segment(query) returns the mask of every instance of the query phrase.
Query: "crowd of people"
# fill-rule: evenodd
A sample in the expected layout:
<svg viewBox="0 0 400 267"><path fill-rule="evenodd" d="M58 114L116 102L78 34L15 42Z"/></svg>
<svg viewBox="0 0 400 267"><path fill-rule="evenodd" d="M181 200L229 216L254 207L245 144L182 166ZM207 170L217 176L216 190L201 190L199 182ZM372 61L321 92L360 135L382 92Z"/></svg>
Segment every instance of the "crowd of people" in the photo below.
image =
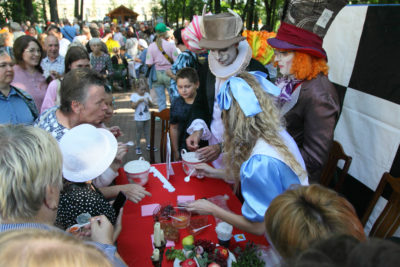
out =
<svg viewBox="0 0 400 267"><path fill-rule="evenodd" d="M205 199L187 203L186 210L203 214L210 214L246 232L265 236L275 251L279 263L296 266L316 265L315 254L321 262L335 266L353 261L363 247L371 249L371 258L382 246L396 251L400 249L384 242L366 241L364 230L353 207L346 199L335 192L318 184L322 169L327 160L340 110L337 92L328 78L327 55L323 49L321 36L283 21L275 38L267 39L274 52L274 65L279 74L277 79L271 79L267 67L252 58L252 48L241 34L243 21L234 11L207 16L204 8L202 16L196 16L186 28L173 29L160 22L153 29L143 23L119 25L111 23L51 23L44 28L26 23L22 26L16 22L3 26L0 32L0 246L0 263L18 264L18 257L12 257L15 248L33 263L42 257L41 250L52 244L55 257L66 257L58 248L69 251L75 256L66 260L80 259L73 266L125 266L114 245L121 229L122 209L117 216L110 203L121 191L135 204L152 194L138 184L115 185L114 181L128 148L116 139L121 135L120 127L108 125L113 114L113 92L133 89L130 99L134 115L136 134L136 155L142 154L140 143L142 136L146 139L146 150L158 150L150 145L150 107L157 107L160 112L170 106L170 130L172 157L179 161L181 149L195 151L203 163L195 166L198 174L226 181L243 200L242 215L232 213ZM326 255L330 243L332 247L345 243L347 248L336 252L346 256L341 262ZM78 218L88 213L87 223L77 232L71 230ZM49 257L46 261L47 267L57 261Z"/></svg>

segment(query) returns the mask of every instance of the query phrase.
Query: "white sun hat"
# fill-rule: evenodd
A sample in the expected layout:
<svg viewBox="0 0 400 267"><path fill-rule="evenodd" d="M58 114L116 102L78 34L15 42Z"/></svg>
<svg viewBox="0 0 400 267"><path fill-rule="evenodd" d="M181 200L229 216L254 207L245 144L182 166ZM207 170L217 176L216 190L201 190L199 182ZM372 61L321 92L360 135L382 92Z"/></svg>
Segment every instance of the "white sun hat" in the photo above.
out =
<svg viewBox="0 0 400 267"><path fill-rule="evenodd" d="M63 157L63 174L64 178L72 182L85 182L94 179L104 172L111 164L116 156L118 145L117 140L111 132L105 129L95 127L89 124L82 124L73 128L64 134L60 141L60 147Z"/></svg>

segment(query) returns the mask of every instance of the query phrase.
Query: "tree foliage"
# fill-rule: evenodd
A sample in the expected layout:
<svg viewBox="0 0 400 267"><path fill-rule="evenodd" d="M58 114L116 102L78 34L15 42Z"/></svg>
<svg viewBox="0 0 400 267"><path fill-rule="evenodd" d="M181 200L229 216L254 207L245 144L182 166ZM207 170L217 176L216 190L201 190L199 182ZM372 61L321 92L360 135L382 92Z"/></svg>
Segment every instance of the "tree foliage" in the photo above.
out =
<svg viewBox="0 0 400 267"><path fill-rule="evenodd" d="M3 24L6 22L6 19L18 22L24 22L28 20L35 22L46 20L47 16L45 8L47 0L10 0L6 1L0 1L0 23ZM50 12L52 12L52 7L51 2L57 2L57 0L49 0Z"/></svg>
<svg viewBox="0 0 400 267"><path fill-rule="evenodd" d="M185 19L190 20L196 14L201 15L203 6L205 3L207 6L207 11L214 13L227 12L227 8L234 10L242 19L245 23L245 28L253 30L258 30L258 25L260 20L263 25L265 25L268 31L276 30L276 25L280 19L283 7L286 0L211 0L159 0L159 8L153 8L153 13L158 17L162 17L165 23L174 27L179 27L183 25ZM399 4L400 0L350 0L350 4Z"/></svg>

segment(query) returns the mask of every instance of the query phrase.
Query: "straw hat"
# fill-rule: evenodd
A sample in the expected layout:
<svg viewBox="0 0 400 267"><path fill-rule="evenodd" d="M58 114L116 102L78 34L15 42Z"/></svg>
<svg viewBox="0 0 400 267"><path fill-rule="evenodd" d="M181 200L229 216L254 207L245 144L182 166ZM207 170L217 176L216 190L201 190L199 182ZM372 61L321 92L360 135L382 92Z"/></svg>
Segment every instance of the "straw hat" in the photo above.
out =
<svg viewBox="0 0 400 267"><path fill-rule="evenodd" d="M229 13L222 13L214 15L205 15L206 6L204 6L203 11L202 19L200 23L200 29L202 34L202 38L199 43L199 46L206 49L223 49L228 47L241 41L247 39L241 36L240 33L243 27L243 23L239 15L229 9Z"/></svg>
<svg viewBox="0 0 400 267"><path fill-rule="evenodd" d="M63 155L63 174L64 178L72 182L85 182L94 179L104 172L112 163L116 155L118 146L117 141L112 133L105 129L95 127L89 124L82 124L73 128L64 134L60 141L60 148Z"/></svg>

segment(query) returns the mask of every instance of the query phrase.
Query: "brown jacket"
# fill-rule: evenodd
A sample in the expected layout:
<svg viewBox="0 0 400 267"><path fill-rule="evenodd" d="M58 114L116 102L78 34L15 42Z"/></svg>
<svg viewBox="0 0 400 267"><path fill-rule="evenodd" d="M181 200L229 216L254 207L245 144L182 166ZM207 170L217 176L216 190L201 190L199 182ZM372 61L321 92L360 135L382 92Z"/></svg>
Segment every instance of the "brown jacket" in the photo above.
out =
<svg viewBox="0 0 400 267"><path fill-rule="evenodd" d="M310 183L315 183L319 181L322 169L328 157L333 138L334 129L339 116L340 108L339 100L337 92L335 88L325 75L319 74L316 78L302 83L299 97L295 106L285 114L287 130L297 143L306 165Z"/></svg>

